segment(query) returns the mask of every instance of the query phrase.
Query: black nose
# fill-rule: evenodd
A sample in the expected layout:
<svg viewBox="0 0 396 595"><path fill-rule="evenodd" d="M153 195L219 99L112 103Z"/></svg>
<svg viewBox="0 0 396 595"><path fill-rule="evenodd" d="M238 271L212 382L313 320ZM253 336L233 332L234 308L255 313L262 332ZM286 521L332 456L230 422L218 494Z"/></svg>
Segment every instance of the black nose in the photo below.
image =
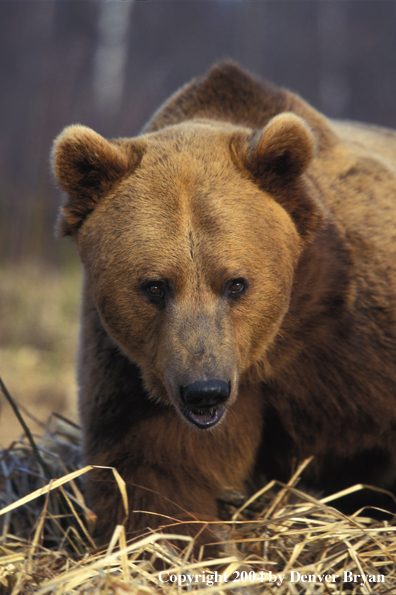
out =
<svg viewBox="0 0 396 595"><path fill-rule="evenodd" d="M182 402L191 408L214 407L224 402L229 398L231 391L231 382L227 383L218 379L203 381L196 381L185 387L181 386L180 389L180 394Z"/></svg>

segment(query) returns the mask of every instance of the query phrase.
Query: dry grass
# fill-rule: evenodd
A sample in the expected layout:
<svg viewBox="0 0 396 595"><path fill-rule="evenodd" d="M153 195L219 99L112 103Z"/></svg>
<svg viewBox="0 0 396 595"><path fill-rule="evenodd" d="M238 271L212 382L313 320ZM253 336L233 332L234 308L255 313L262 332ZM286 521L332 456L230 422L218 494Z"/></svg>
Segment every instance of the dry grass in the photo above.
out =
<svg viewBox="0 0 396 595"><path fill-rule="evenodd" d="M76 259L69 261L67 265L55 269L36 262L3 265L0 269L0 357L1 367L0 372L9 389L21 405L33 412L37 420L45 423L51 412L55 410L69 416L76 410L75 355L77 344L80 291L80 266ZM7 402L1 405L0 430L0 447L7 447L12 441L21 435L21 429ZM30 420L33 431L42 431L41 425Z"/></svg>
<svg viewBox="0 0 396 595"><path fill-rule="evenodd" d="M184 537L186 549L178 553L164 534L149 532L144 538L127 543L123 526L118 526L107 550L97 548L90 534L95 519L84 503L80 481L89 468L79 469L79 427L62 417L53 416L38 443L40 453L53 478L49 483L27 440L17 442L0 454L0 520L4 520L0 541L0 594L103 594L114 595L173 594L198 590L203 594L221 593L336 594L396 593L396 523L379 522L360 515L347 517L323 502L295 489L300 469L286 487L271 482L241 507L224 503L230 535L223 557L212 560L193 559L191 539ZM386 582L343 581L344 572L360 575L384 576ZM339 574L334 582L320 582L319 575ZM270 573L284 576L281 587L270 581ZM303 575L315 575L315 582L304 582ZM176 577L176 582L162 582L172 575ZM168 570L160 576L158 563ZM118 478L120 490L125 494L122 479ZM189 575L194 583L186 588ZM217 571L217 582L212 576Z"/></svg>

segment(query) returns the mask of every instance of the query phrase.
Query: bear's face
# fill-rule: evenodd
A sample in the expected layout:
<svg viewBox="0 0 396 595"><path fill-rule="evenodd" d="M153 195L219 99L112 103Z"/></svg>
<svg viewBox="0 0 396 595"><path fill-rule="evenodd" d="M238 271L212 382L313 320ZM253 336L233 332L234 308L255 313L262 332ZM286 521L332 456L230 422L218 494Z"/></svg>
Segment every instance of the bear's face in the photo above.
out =
<svg viewBox="0 0 396 595"><path fill-rule="evenodd" d="M108 142L84 127L68 128L55 143L54 168L61 185L70 195L60 216L63 231L75 237L96 305L105 328L127 356L138 365L151 397L174 407L187 421L202 429L216 425L237 397L239 383L253 361L263 361L288 309L294 273L308 230L308 200L300 207L305 195L299 178L314 153L310 133L299 118L291 115L291 123L281 121L261 134L227 125L214 125L204 121L178 125L131 140ZM283 145L271 162L264 162L271 152L276 153L271 134ZM281 206L282 195L291 192L290 209Z"/></svg>

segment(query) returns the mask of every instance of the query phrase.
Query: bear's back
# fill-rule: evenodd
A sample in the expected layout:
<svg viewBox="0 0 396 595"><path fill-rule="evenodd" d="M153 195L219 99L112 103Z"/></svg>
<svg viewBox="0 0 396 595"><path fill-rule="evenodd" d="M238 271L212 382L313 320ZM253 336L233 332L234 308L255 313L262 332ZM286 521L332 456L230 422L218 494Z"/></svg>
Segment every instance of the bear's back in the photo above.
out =
<svg viewBox="0 0 396 595"><path fill-rule="evenodd" d="M386 160L387 166L394 169L396 174L396 131L391 130L383 127L356 122L338 120L340 121L333 121L333 126L337 135L341 141L352 146L358 147L369 151L378 158L382 158Z"/></svg>

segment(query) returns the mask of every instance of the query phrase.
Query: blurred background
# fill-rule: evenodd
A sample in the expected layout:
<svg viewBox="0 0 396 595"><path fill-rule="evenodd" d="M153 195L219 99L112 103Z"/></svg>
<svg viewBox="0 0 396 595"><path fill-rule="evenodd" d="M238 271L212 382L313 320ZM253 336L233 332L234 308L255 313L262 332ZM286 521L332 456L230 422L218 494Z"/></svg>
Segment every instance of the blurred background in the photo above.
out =
<svg viewBox="0 0 396 595"><path fill-rule="evenodd" d="M193 77L204 73L215 61L229 56L249 70L295 92L330 117L355 119L396 129L396 2L363 0L351 2L334 0L306 1L115 2L55 1L0 2L0 375L15 399L37 419L27 419L35 432L53 410L76 417L75 357L77 344L80 272L76 252L71 241L54 239L53 231L59 199L49 168L49 155L53 138L69 123L84 123L107 137L136 135L155 109L176 89ZM2 409L0 420L0 446L6 446L22 433L1 393Z"/></svg>

